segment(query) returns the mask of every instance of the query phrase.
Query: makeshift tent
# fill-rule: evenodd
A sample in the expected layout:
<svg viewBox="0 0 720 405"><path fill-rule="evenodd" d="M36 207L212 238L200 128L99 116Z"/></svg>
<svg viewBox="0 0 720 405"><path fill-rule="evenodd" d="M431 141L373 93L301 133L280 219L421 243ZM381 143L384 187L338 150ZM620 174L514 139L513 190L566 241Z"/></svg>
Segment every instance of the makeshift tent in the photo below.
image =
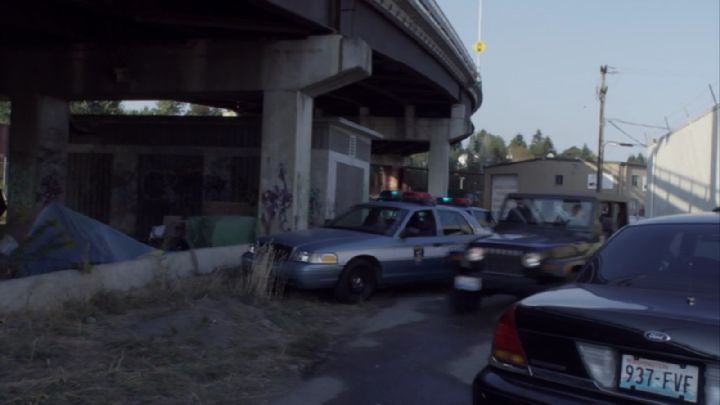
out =
<svg viewBox="0 0 720 405"><path fill-rule="evenodd" d="M257 220L255 217L239 216L199 216L195 217L190 217L185 220L185 233L187 242L193 248L228 246L240 244L251 243L255 241L256 235Z"/></svg>
<svg viewBox="0 0 720 405"><path fill-rule="evenodd" d="M88 265L110 263L135 259L154 250L154 248L137 241L111 227L72 210L58 203L51 203L42 210L32 225L28 239L21 247L26 262L20 271L21 276L35 275L65 269L78 269Z"/></svg>

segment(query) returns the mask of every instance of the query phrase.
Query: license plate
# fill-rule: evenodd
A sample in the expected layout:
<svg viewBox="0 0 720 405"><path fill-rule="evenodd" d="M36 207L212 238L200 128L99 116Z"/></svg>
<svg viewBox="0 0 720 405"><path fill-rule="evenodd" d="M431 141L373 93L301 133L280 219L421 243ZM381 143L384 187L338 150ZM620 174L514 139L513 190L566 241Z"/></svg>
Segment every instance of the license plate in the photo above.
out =
<svg viewBox="0 0 720 405"><path fill-rule="evenodd" d="M698 381L699 371L698 367L690 365L683 365L642 358L625 354L622 357L621 372L619 386L624 389L639 391L670 397L693 403L697 402Z"/></svg>
<svg viewBox="0 0 720 405"><path fill-rule="evenodd" d="M468 291L477 291L481 290L482 286L482 279L478 277L456 276L454 281L454 285L456 289Z"/></svg>

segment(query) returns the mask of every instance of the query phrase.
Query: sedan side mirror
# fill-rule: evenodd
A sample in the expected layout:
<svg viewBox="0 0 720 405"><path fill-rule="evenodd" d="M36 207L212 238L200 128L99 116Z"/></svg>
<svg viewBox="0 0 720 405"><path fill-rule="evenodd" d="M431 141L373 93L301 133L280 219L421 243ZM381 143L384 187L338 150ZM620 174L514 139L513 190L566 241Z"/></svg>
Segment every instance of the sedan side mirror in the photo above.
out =
<svg viewBox="0 0 720 405"><path fill-rule="evenodd" d="M410 227L406 227L400 234L400 238L402 239L416 237L420 236L420 231L418 228Z"/></svg>

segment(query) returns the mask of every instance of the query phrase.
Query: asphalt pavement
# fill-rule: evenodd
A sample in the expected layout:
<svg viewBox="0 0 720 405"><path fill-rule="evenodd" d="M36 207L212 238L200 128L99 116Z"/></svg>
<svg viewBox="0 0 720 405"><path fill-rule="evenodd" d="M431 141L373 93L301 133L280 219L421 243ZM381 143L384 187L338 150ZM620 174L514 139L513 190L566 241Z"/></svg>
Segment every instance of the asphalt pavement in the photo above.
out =
<svg viewBox="0 0 720 405"><path fill-rule="evenodd" d="M333 348L331 358L319 367L300 385L291 389L286 395L271 402L272 405L364 405L443 404L471 404L471 383L476 373L486 365L491 345L495 322L503 310L516 299L509 296L497 296L486 298L480 311L474 314L458 316L450 314L446 291L407 290L384 292L375 298L382 305L382 309L366 321L357 335Z"/></svg>

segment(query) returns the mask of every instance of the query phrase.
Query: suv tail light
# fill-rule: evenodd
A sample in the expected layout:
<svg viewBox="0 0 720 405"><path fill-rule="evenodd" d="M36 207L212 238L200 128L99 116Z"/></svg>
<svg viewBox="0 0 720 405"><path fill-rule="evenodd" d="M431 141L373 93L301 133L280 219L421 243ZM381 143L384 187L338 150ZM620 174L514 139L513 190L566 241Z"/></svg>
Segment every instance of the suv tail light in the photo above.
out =
<svg viewBox="0 0 720 405"><path fill-rule="evenodd" d="M493 342L493 348L492 352L494 357L499 361L519 366L527 366L527 360L517 330L515 322L515 306L513 305L504 312L498 321L496 327Z"/></svg>

